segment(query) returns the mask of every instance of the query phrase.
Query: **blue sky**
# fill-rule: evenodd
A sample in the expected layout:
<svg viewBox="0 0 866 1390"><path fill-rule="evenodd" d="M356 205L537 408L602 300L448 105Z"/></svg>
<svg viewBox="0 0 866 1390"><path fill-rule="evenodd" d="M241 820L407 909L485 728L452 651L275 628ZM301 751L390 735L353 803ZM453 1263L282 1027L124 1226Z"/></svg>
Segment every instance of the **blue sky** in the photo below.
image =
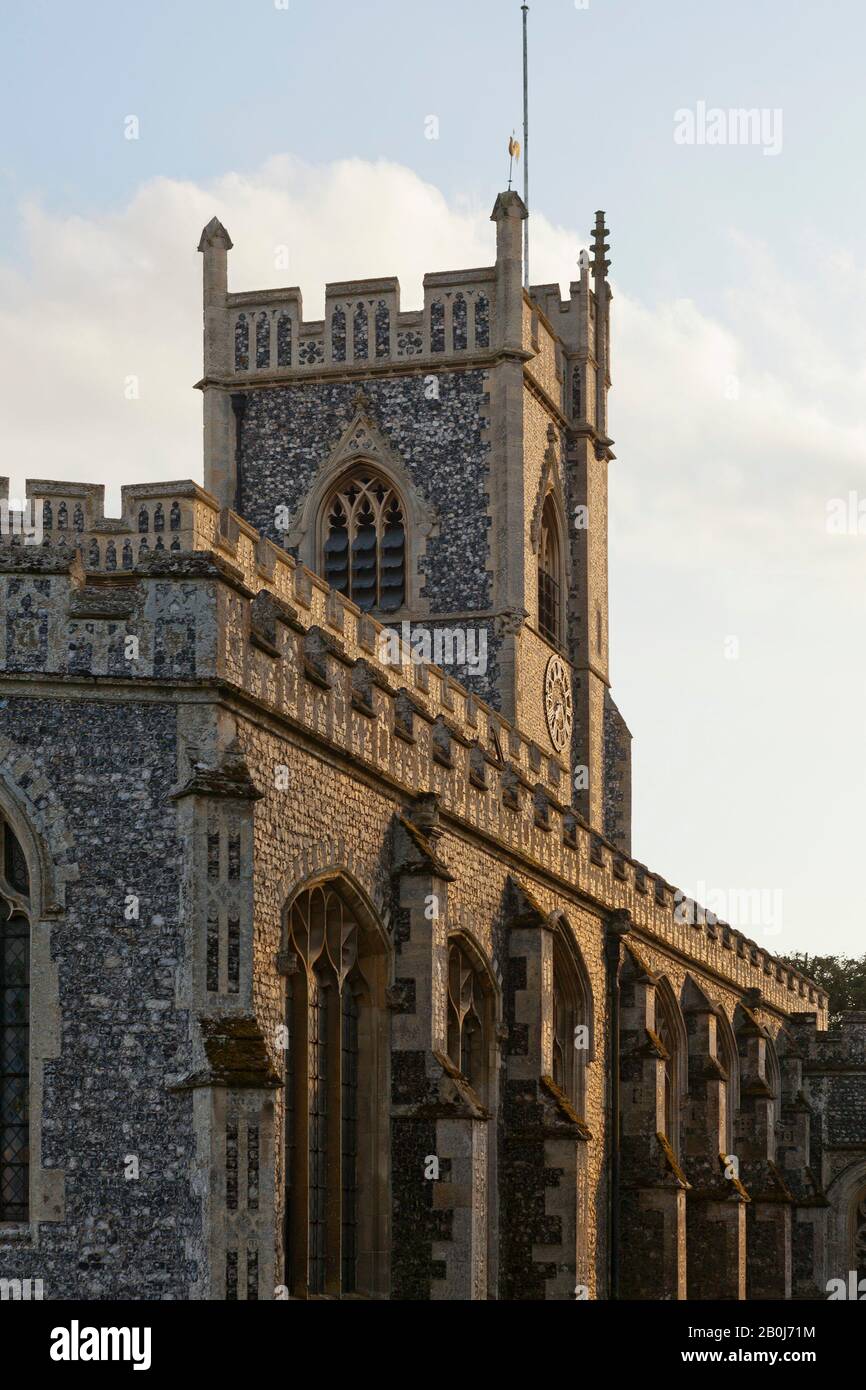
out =
<svg viewBox="0 0 866 1390"><path fill-rule="evenodd" d="M448 195L492 203L504 175L503 139L521 119L520 9L512 0L444 0L434 4L389 0L288 0L288 10L277 10L272 0L78 0L74 5L33 0L26 6L3 5L4 50L17 56L5 71L0 105L6 137L2 159L3 243L15 240L14 202L35 194L51 209L85 212L107 208L152 176L205 180L291 149L313 163L354 155L405 163ZM606 207L615 232L618 274L639 294L720 294L732 267L724 233L732 223L745 224L792 262L808 254L809 233L832 224L855 229L863 223L864 181L859 175L864 124L862 68L866 23L858 0L831 0L821 6L775 0L739 0L695 4L693 0L592 0L584 11L568 0L537 0L531 5L534 200L556 223L583 226L587 208ZM672 112L702 99L711 105L783 108L785 116L785 158L764 158L759 150L681 151L671 142ZM143 138L133 143L122 139L123 116L139 116ZM423 118L431 112L441 116L441 140L423 139Z"/></svg>
<svg viewBox="0 0 866 1390"><path fill-rule="evenodd" d="M615 694L635 736L635 855L688 890L783 892L784 927L766 939L771 948L864 951L862 863L866 677L864 535L828 536L827 501L866 492L866 286L862 160L866 18L858 2L642 0L536 0L531 9L534 280L569 282L598 207L612 228L614 303L611 512L612 657ZM507 175L506 139L521 119L520 5L512 0L422 3L290 0L286 11L269 0L32 3L5 2L0 19L5 71L0 98L0 427L14 493L24 475L105 481L113 502L122 482L201 476L200 401L190 388L200 374L199 229L217 211L233 234L232 287L300 283L312 317L325 280L400 273L406 308L418 303L422 272L493 261L490 208ZM756 146L686 147L674 142L675 112L698 104L782 110L782 151L773 158ZM273 247L289 243L290 273L273 271ZM141 396L130 404L122 389L130 372L141 379ZM123 138L128 115L139 119L140 139ZM439 140L424 138L428 115L440 119Z"/></svg>

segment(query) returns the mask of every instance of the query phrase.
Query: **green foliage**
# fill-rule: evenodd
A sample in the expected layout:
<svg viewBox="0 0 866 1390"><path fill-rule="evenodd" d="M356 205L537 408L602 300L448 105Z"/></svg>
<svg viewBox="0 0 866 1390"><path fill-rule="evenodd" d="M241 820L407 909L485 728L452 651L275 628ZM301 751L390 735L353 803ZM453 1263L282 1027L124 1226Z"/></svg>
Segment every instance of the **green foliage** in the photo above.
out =
<svg viewBox="0 0 866 1390"><path fill-rule="evenodd" d="M785 958L787 962L807 976L828 993L830 1002L829 1008L831 1025L836 1024L843 1013L850 1010L866 1011L866 955L860 958L840 956L823 956L798 953Z"/></svg>

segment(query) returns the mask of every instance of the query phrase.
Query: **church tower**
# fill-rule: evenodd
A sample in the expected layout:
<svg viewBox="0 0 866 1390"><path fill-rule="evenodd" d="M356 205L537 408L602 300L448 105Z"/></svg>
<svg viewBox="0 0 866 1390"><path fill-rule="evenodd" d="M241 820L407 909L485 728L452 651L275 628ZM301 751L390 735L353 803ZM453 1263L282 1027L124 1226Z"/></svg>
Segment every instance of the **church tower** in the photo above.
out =
<svg viewBox="0 0 866 1390"><path fill-rule="evenodd" d="M527 210L517 192L499 195L491 216L496 228L496 261L491 267L426 274L423 310L403 312L396 278L327 284L324 320L306 322L299 288L229 293L227 267L231 238L216 218L204 229L199 247L204 259L204 416L205 486L209 492L367 611L424 659L431 659L536 741L539 756L560 767L561 801L625 853L630 851L630 735L610 696L607 558L607 467L613 456L607 432L607 395L610 385L610 293L604 214L596 217L592 255L582 254L580 277L563 303L558 286L522 287L523 231ZM481 754L507 764L510 751L491 742Z"/></svg>

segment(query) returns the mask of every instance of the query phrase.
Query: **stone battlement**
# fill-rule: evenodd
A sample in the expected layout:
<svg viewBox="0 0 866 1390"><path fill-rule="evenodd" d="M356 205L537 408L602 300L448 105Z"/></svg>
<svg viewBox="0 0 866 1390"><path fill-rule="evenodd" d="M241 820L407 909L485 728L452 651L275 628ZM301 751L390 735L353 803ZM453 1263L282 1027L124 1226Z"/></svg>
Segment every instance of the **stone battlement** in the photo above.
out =
<svg viewBox="0 0 866 1390"><path fill-rule="evenodd" d="M27 483L27 497L42 504L43 544L27 545L19 535L0 546L0 594L6 639L0 669L8 682L86 678L91 694L94 680L216 684L319 740L405 795L436 794L443 817L580 893L604 911L628 910L636 927L744 990L759 991L765 1005L787 1013L810 1005L825 1027L827 998L813 983L733 928L700 912L683 911L684 895L590 829L572 810L568 769L436 665L419 664L403 643L383 644L383 627L190 481L124 487L121 518L105 517L102 487L39 480Z"/></svg>
<svg viewBox="0 0 866 1390"><path fill-rule="evenodd" d="M378 365L391 369L399 362L436 369L445 361L465 366L481 355L484 359L497 350L496 267L427 274L424 278L424 309L404 312L400 309L401 286L396 278L326 284L326 309L324 320L304 320L302 293L298 287L226 294L225 301L229 356L232 374L241 383L306 376L322 370L362 367L367 374ZM578 281L571 286L571 299L563 301L546 286L526 297L526 328L523 345L528 358L540 351L538 312L542 302L541 334L552 342L573 337L572 310L578 307L585 287Z"/></svg>
<svg viewBox="0 0 866 1390"><path fill-rule="evenodd" d="M589 256L582 258L580 279L571 284L569 300L562 300L557 286L543 285L524 295L520 281L520 267L508 258L508 240L499 235L496 264L486 267L427 273L423 280L423 309L403 312L399 279L390 277L328 283L325 288L325 312L323 320L305 320L301 290L297 286L238 292L227 290L227 254L233 242L216 218L203 231L199 249L205 256L205 353L203 386L218 383L238 388L329 373L344 374L358 368L365 375L403 365L436 369L446 363L456 367L490 359L505 350L521 352L528 361L558 345L572 357L586 356L592 352L596 301L591 285ZM501 223L523 214L523 205L514 194L498 200L492 220ZM560 362L560 381L566 375Z"/></svg>
<svg viewBox="0 0 866 1390"><path fill-rule="evenodd" d="M400 287L397 279L367 280L327 285L325 319L318 321L305 321L300 288L227 294L226 298L227 331L231 339L233 373L241 377L306 375L319 368L355 366L454 357L462 360L491 348L491 321L495 308L495 268L425 276L424 285L424 310L401 312Z"/></svg>

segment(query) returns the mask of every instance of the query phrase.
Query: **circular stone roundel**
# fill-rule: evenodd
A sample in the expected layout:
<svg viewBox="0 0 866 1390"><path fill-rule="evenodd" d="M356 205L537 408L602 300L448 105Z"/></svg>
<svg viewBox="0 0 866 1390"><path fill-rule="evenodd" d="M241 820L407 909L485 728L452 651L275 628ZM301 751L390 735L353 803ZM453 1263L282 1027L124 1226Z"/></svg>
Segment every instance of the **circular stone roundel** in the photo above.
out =
<svg viewBox="0 0 866 1390"><path fill-rule="evenodd" d="M573 706L570 673L560 656L552 656L547 666L544 683L545 687L545 710L548 727L552 743L557 752L561 752L570 740L573 727Z"/></svg>

